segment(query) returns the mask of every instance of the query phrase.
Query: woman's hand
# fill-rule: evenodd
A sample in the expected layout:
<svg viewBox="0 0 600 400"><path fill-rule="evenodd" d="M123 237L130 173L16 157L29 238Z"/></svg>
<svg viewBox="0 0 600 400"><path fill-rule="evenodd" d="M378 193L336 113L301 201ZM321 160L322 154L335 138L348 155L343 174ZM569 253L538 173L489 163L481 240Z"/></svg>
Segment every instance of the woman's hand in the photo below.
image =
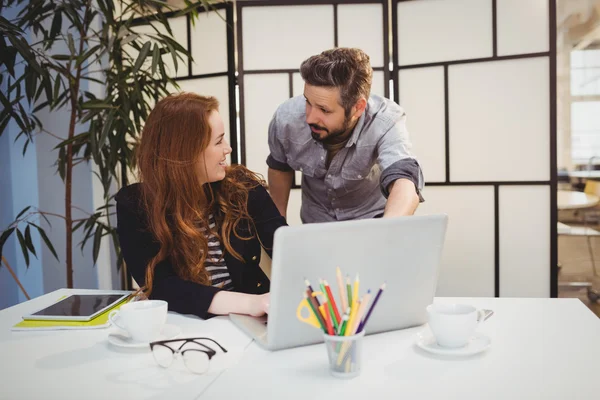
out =
<svg viewBox="0 0 600 400"><path fill-rule="evenodd" d="M270 293L259 295L254 295L251 304L249 315L257 317L263 315L268 314L270 303Z"/></svg>
<svg viewBox="0 0 600 400"><path fill-rule="evenodd" d="M226 315L231 313L251 315L252 316L261 316L267 314L270 306L270 294L255 295L236 292L224 291L219 291L214 297L208 310L208 312L216 315Z"/></svg>

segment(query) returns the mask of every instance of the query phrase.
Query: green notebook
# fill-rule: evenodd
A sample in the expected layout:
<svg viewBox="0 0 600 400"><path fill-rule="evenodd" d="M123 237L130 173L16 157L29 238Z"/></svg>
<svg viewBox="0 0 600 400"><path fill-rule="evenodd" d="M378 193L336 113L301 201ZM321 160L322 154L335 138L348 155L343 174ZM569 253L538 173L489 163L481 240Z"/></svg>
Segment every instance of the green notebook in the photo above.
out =
<svg viewBox="0 0 600 400"><path fill-rule="evenodd" d="M110 323L108 320L108 316L111 311L118 309L124 304L131 300L134 296L128 296L118 303L93 319L89 321L73 321L51 320L23 320L15 325L10 329L14 331L53 330L84 329L96 329L109 327ZM63 296L56 301L61 300L67 296Z"/></svg>

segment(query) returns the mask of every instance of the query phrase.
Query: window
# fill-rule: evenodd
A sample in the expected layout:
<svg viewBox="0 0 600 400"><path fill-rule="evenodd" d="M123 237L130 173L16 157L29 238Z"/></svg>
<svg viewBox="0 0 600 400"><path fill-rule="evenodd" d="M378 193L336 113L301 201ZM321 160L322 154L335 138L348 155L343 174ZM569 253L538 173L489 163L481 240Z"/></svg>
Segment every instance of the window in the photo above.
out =
<svg viewBox="0 0 600 400"><path fill-rule="evenodd" d="M577 164L586 164L592 156L600 156L600 50L579 50L571 52L571 153L572 161Z"/></svg>

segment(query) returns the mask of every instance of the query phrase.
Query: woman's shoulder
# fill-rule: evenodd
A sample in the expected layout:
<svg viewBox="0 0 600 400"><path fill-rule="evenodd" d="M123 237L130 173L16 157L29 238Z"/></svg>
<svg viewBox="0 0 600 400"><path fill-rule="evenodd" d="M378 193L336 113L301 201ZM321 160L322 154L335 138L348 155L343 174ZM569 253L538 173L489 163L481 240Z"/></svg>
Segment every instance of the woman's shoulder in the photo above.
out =
<svg viewBox="0 0 600 400"><path fill-rule="evenodd" d="M141 199L142 191L142 187L140 183L135 183L130 185L129 185L122 188L118 191L115 197L116 203L123 206L136 207L139 205Z"/></svg>

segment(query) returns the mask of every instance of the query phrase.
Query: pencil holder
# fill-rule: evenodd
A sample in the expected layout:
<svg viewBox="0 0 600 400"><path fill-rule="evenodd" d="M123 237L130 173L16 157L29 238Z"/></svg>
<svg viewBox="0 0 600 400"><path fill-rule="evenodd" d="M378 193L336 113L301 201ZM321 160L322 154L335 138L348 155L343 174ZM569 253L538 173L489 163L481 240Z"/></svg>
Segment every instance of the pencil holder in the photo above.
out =
<svg viewBox="0 0 600 400"><path fill-rule="evenodd" d="M325 347L326 345L329 360L330 372L334 377L348 379L353 378L359 375L361 370L362 356L362 342L365 332L364 330L357 334L349 336L334 336L325 334L324 337Z"/></svg>

